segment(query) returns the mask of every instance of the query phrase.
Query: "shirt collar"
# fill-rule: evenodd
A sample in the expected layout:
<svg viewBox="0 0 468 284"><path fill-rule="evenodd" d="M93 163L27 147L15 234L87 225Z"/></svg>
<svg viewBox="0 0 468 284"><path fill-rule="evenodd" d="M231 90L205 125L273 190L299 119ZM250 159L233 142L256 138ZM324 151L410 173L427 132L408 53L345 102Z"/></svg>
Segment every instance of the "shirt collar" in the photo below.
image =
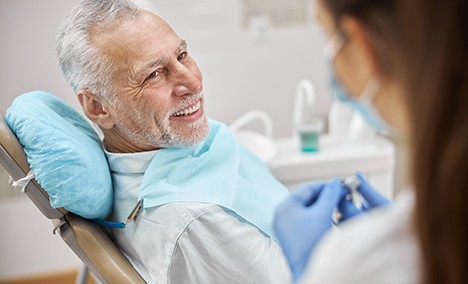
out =
<svg viewBox="0 0 468 284"><path fill-rule="evenodd" d="M110 170L113 172L129 174L143 174L156 154L157 150L143 152L129 153L111 153L104 149L108 162Z"/></svg>

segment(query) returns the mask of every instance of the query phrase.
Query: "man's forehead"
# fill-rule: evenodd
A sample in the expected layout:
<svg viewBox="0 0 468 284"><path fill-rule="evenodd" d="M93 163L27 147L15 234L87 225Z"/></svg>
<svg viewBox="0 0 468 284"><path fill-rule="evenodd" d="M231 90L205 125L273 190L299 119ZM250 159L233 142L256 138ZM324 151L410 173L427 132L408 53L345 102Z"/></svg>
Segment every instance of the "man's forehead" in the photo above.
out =
<svg viewBox="0 0 468 284"><path fill-rule="evenodd" d="M116 23L115 32L122 34L132 35L133 34L150 30L154 32L163 32L167 33L171 32L173 33L172 29L166 21L160 17L154 14L147 12L143 11L135 16L130 16L124 17Z"/></svg>
<svg viewBox="0 0 468 284"><path fill-rule="evenodd" d="M115 22L105 25L104 29L97 23L95 27L88 32L92 43L101 48L109 44L114 45L120 43L136 42L145 40L145 38L167 35L177 36L169 25L163 19L156 15L148 12L142 12L136 15L125 15L116 19Z"/></svg>
<svg viewBox="0 0 468 284"><path fill-rule="evenodd" d="M100 50L115 60L121 59L125 61L132 57L140 57L148 53L160 53L168 51L167 49L177 48L180 44L181 40L174 32L168 24L162 18L147 12L145 12L136 17L128 17L121 20L105 32L91 34L92 41Z"/></svg>

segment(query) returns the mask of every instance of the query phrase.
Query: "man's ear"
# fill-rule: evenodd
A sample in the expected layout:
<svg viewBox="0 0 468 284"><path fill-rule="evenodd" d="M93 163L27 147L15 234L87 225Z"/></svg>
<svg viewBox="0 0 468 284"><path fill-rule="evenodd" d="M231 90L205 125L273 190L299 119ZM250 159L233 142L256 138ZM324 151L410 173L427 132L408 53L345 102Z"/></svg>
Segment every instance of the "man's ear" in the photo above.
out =
<svg viewBox="0 0 468 284"><path fill-rule="evenodd" d="M103 100L102 98L95 95L85 89L83 89L78 91L77 96L85 115L92 121L97 124L104 129L109 129L114 126L114 122L112 117L108 110L107 104Z"/></svg>
<svg viewBox="0 0 468 284"><path fill-rule="evenodd" d="M348 48L351 48L350 52L354 58L353 59L359 80L365 83L372 77L381 75L380 73L381 69L379 65L378 55L370 34L363 24L354 17L344 16L340 23L343 30L348 38Z"/></svg>

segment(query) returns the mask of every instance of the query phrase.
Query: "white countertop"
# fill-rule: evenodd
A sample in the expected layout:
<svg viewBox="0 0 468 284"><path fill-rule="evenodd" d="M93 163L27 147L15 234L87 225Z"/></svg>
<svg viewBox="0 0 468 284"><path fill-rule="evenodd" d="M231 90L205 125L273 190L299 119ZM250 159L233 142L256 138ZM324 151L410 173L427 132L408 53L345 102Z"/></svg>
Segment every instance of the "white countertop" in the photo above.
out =
<svg viewBox="0 0 468 284"><path fill-rule="evenodd" d="M270 170L279 180L284 182L307 179L312 180L317 180L334 176L339 176L348 175L357 171L365 172L388 171L393 170L395 161L394 146L392 142L382 137L377 137L371 140L357 143L345 142L338 143L333 141L328 136L321 136L319 143L319 152L305 153L301 152L293 138L288 138L275 140L277 152L274 158L269 161Z"/></svg>

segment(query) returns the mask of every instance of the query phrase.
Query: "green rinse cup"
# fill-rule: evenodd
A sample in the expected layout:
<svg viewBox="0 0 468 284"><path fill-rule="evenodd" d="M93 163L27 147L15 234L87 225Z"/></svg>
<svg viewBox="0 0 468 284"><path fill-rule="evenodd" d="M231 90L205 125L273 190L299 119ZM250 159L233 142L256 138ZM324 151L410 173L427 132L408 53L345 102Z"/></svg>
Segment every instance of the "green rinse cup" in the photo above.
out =
<svg viewBox="0 0 468 284"><path fill-rule="evenodd" d="M318 142L320 134L319 132L310 131L312 132L305 131L301 131L299 134L300 139L301 143L301 148L302 152L316 152L320 149L319 148Z"/></svg>
<svg viewBox="0 0 468 284"><path fill-rule="evenodd" d="M314 118L302 123L297 126L297 130L299 138L301 151L306 153L315 152L319 151L319 138L323 131L323 118L314 117Z"/></svg>

